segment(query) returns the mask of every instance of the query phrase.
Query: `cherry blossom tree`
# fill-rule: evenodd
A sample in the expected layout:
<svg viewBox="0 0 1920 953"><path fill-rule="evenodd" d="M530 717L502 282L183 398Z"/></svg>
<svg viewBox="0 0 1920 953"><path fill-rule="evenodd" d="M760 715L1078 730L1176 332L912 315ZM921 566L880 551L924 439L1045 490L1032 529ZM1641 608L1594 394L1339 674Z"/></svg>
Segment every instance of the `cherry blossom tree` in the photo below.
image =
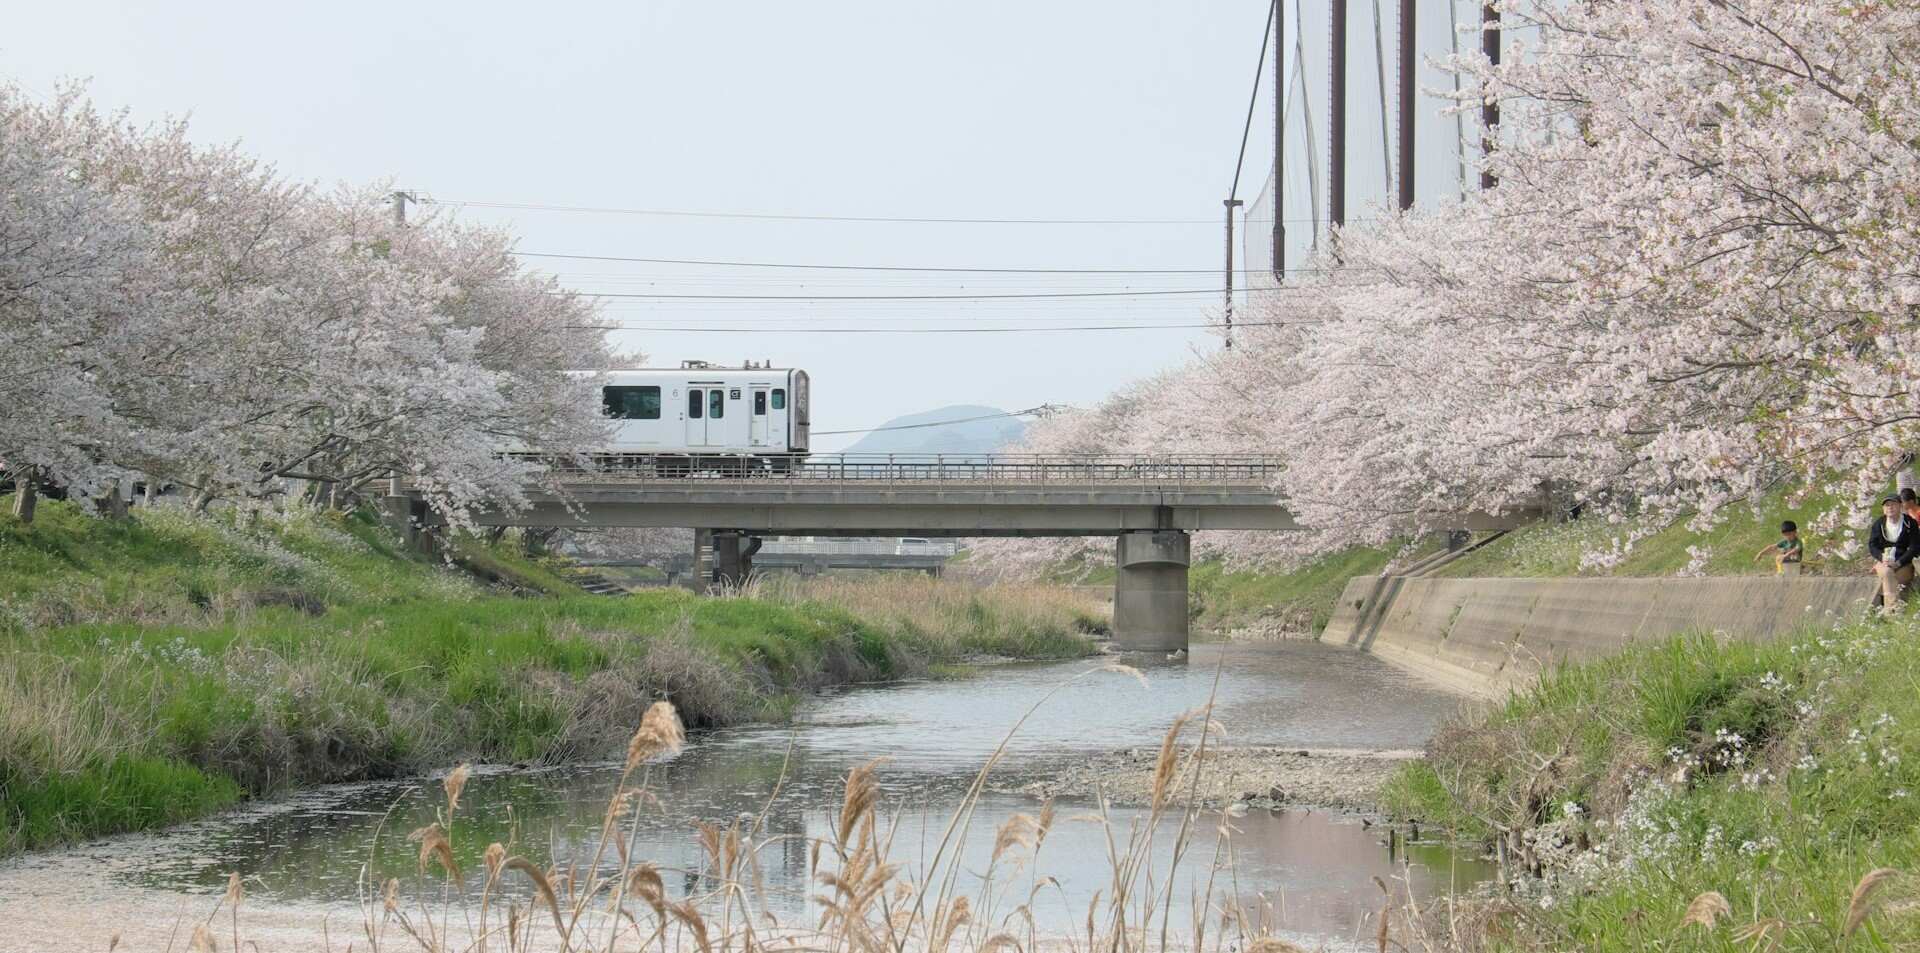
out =
<svg viewBox="0 0 1920 953"><path fill-rule="evenodd" d="M515 264L506 235L434 219L403 228L387 216L385 190L362 188L323 193L284 178L236 149L197 147L179 122L146 129L97 113L71 92L45 105L0 93L0 132L10 199L20 210L0 223L0 341L19 344L0 355L0 399L46 410L0 423L0 457L8 468L86 490L128 475L190 487L204 498L273 494L291 477L351 491L386 476L404 476L454 519L481 506L516 506L540 468L504 451L543 456L577 455L603 436L590 381L563 372L609 365L600 323L584 302Z"/></svg>
<svg viewBox="0 0 1920 953"><path fill-rule="evenodd" d="M1129 412L1127 450L1235 448L1280 454L1288 463L1276 483L1296 516L1318 530L1277 547L1229 537L1206 542L1246 559L1284 558L1450 527L1465 513L1578 509L1623 524L1614 548L1590 555L1605 563L1650 527L1681 518L1703 525L1781 485L1870 497L1920 440L1920 81L1920 9L1908 4L1799 0L1584 1L1501 2L1510 50L1498 67L1472 55L1445 64L1463 77L1460 109L1500 103L1499 147L1485 160L1498 185L1456 202L1403 214L1381 209L1322 244L1314 277L1255 294L1256 326L1236 330L1234 349L1195 362L1153 382L1174 417ZM1054 439L1086 445L1070 426Z"/></svg>
<svg viewBox="0 0 1920 953"><path fill-rule="evenodd" d="M1535 39L1500 66L1462 59L1470 93L1501 102L1501 145L1488 162L1500 185L1466 202L1340 234L1333 274L1298 293L1277 293L1263 307L1278 320L1302 319L1306 329L1266 349L1301 390L1272 435L1293 461L1282 483L1297 506L1330 521L1359 486L1378 485L1409 508L1400 526L1431 525L1448 511L1523 507L1546 491L1605 513L1712 519L1721 508L1782 482L1868 494L1915 441L1913 388L1920 296L1914 254L1920 101L1906 62L1920 38L1920 12L1901 4L1680 2L1511 4L1506 14Z"/></svg>

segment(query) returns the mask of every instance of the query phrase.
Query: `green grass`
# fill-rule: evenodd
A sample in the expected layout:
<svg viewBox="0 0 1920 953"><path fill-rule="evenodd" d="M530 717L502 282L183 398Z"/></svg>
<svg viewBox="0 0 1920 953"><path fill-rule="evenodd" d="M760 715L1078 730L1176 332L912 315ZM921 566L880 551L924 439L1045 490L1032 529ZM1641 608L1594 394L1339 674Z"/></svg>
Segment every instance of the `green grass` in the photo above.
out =
<svg viewBox="0 0 1920 953"><path fill-rule="evenodd" d="M1850 936L1843 935L1852 892L1863 875L1876 868L1920 869L1920 628L1907 620L1856 624L1766 646L1693 637L1631 648L1613 658L1556 669L1530 690L1465 717L1436 735L1425 761L1405 768L1386 793L1395 812L1451 826L1465 836L1503 842L1516 870L1542 875L1518 894L1480 898L1479 917L1503 924L1494 935L1455 937L1465 948L1621 950L1742 950L1732 932L1759 923L1777 932L1781 949L1909 950L1920 946L1915 880L1902 876L1875 894L1871 917ZM1713 928L1677 926L1687 905L1707 890L1724 895L1735 914Z"/></svg>
<svg viewBox="0 0 1920 953"><path fill-rule="evenodd" d="M1356 547L1321 557L1286 573L1255 571L1230 571L1215 561L1195 565L1189 575L1197 626L1212 631L1224 631L1262 620L1275 621L1295 631L1318 633L1325 629L1338 598L1352 577L1375 575L1404 547L1397 544L1386 548Z"/></svg>
<svg viewBox="0 0 1920 953"><path fill-rule="evenodd" d="M1792 518L1801 526L1809 572L1844 573L1853 568L1827 551L1833 541L1806 530L1814 517L1838 506L1838 498L1815 495L1793 504L1785 491L1770 495L1757 510L1743 506L1732 507L1723 523L1703 532L1690 529L1684 520L1659 527L1636 543L1629 555L1607 570L1581 567L1584 553L1603 548L1630 528L1596 519L1527 525L1441 568L1435 575L1450 577L1558 577L1583 575L1670 576L1689 568L1696 547L1710 552L1699 571L1714 576L1773 573L1771 560L1754 561L1755 552L1779 540L1779 521Z"/></svg>
<svg viewBox="0 0 1920 953"><path fill-rule="evenodd" d="M162 507L116 523L92 519L64 502L48 501L30 526L0 517L0 824L0 854L168 823L290 785L397 776L462 760L555 762L618 752L648 703L667 696L694 728L786 718L802 692L832 684L921 673L984 651L1030 657L1074 656L1089 650L1071 609L984 595L942 597L963 609L926 624L927 613L880 616L801 591L768 598L704 598L673 588L618 598L591 596L569 587L553 565L471 540L457 541L451 559L471 573L403 554L377 525L362 517L311 512L275 518L196 517Z"/></svg>

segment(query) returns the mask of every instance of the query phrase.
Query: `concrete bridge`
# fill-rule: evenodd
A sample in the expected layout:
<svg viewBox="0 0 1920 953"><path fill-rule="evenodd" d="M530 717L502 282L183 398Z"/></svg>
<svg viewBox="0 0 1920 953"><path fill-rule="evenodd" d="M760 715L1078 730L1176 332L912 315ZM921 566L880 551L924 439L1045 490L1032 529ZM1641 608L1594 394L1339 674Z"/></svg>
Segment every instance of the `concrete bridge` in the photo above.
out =
<svg viewBox="0 0 1920 953"><path fill-rule="evenodd" d="M738 583L747 577L764 536L913 537L994 537L1115 536L1114 637L1127 650L1183 649L1188 641L1188 574L1191 532L1201 530L1299 530L1272 485L1282 462L1265 455L823 455L785 466L750 457L634 458L591 470L554 469L526 508L480 513L481 526L550 527L694 527L711 547L714 583ZM1489 529L1513 525L1513 519L1462 519L1460 528ZM414 522L429 519L415 504Z"/></svg>

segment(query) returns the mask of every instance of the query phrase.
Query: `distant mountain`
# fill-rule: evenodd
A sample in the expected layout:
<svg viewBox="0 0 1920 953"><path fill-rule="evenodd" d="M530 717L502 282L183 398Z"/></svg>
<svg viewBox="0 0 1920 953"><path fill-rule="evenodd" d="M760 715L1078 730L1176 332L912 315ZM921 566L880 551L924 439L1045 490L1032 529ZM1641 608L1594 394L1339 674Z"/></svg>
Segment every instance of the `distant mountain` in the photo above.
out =
<svg viewBox="0 0 1920 953"><path fill-rule="evenodd" d="M846 453L898 453L981 454L1001 450L1023 437L1027 424L1023 418L1001 416L1005 411L991 407L975 405L954 405L922 413L907 415L890 420L879 429L866 435L847 448ZM966 421L938 426L925 426L949 421Z"/></svg>

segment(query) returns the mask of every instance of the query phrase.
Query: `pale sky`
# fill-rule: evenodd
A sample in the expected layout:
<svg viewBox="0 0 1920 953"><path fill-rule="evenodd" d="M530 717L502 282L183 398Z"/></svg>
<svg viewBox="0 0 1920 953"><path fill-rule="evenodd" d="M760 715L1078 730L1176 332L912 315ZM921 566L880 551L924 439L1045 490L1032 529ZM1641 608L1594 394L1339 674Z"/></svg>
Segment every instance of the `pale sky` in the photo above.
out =
<svg viewBox="0 0 1920 953"><path fill-rule="evenodd" d="M64 79L86 79L95 102L144 120L189 113L197 141L235 141L299 180L388 181L442 201L841 217L1160 220L1149 224L1037 225L803 221L463 207L461 217L510 227L527 253L915 267L1217 270L1163 275L1029 275L763 269L527 258L580 290L642 294L795 295L989 294L1220 288L1222 204L1231 176L1267 6L1264 0L758 3L661 1L623 3L329 3L297 11L284 4L17 3L0 38L0 76L44 96ZM620 332L618 345L646 350L659 367L692 357L727 363L766 358L813 374L816 431L871 427L894 416L963 402L1017 409L1046 402L1088 404L1122 384L1219 345L1207 331L1186 329L990 334L768 333L771 328L1201 324L1219 317L1215 294L982 301L608 301L607 315L636 326L763 328L763 333ZM1250 202L1271 164L1270 110L1257 117L1241 193ZM823 438L815 449L832 450L855 438Z"/></svg>

